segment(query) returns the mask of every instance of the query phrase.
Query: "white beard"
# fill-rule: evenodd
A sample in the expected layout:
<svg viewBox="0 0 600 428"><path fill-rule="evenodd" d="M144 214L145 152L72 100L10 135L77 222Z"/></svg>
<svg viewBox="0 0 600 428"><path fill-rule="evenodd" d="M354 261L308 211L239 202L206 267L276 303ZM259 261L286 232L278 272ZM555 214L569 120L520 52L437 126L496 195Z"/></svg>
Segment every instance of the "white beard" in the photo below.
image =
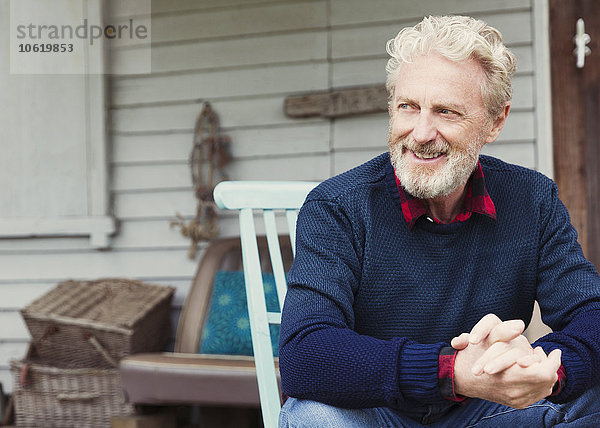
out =
<svg viewBox="0 0 600 428"><path fill-rule="evenodd" d="M464 150L453 149L445 140L440 144L435 143L424 145L415 143L406 138L389 144L390 148L390 158L397 176L405 190L414 197L421 199L430 199L451 194L467 181L476 167L482 145L479 139L464 145ZM414 165L407 158L413 154L405 153L409 150L419 154L445 153L446 161L441 168L422 165Z"/></svg>

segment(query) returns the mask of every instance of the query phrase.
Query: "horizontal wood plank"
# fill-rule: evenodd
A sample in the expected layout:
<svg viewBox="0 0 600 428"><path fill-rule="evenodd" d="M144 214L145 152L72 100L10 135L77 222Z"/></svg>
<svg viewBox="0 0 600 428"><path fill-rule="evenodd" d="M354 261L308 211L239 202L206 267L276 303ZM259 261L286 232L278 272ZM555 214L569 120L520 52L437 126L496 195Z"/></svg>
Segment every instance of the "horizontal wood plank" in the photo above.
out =
<svg viewBox="0 0 600 428"><path fill-rule="evenodd" d="M178 230L170 227L170 222L176 219L174 211L165 216L149 220L128 220L120 219L120 226L117 233L110 240L110 251L127 249L158 250L183 250L187 249L189 242L186 238L182 237ZM9 254L26 256L32 254L46 254L50 253L63 254L78 252L86 252L95 251L90 248L88 239L38 238L34 239L0 239L0 255ZM5 299L4 306L0 302L0 309L4 308L13 309L18 306L33 295L21 292L22 283L0 281L0 285L10 287L5 289L7 294L15 294L11 299ZM55 284L54 279L50 279L46 282L34 284L49 287ZM237 218L230 218L231 228L237 228ZM224 223L224 219L220 217L219 224ZM190 221L191 215L186 220Z"/></svg>
<svg viewBox="0 0 600 428"><path fill-rule="evenodd" d="M152 21L152 43L157 43L212 38L238 37L255 34L323 28L327 25L326 1L311 1L305 2L295 1L261 5L252 7L191 11L181 14L168 14L156 16Z"/></svg>
<svg viewBox="0 0 600 428"><path fill-rule="evenodd" d="M193 132L196 121L202 107L199 102L187 104L176 105L146 106L142 107L118 109L113 111L113 131L122 133L126 132L130 133L135 132L141 133L183 131ZM221 126L225 129L236 128L303 124L304 120L293 119L286 117L283 110L284 95L248 99L230 100L218 100L212 102L212 107L219 115ZM251 116L248 112L252 112Z"/></svg>
<svg viewBox="0 0 600 428"><path fill-rule="evenodd" d="M225 169L228 173L229 179L236 180L267 180L271 179L284 180L312 180L326 177L328 173L328 153L285 158L250 158L238 160L234 159ZM187 163L178 164L148 165L133 165L117 166L113 168L115 177L114 190L120 192L129 192L143 190L188 189L193 198L193 185Z"/></svg>
<svg viewBox="0 0 600 428"><path fill-rule="evenodd" d="M535 119L533 111L512 111L507 119L503 129L498 137L498 141L511 141L530 140L534 140L536 136L535 127Z"/></svg>
<svg viewBox="0 0 600 428"><path fill-rule="evenodd" d="M271 156L293 156L314 153L325 153L329 151L329 143L330 123L326 121L310 122L305 125L288 126L284 127L235 130L228 132L232 140L231 149L232 156L236 159L242 159L248 157Z"/></svg>
<svg viewBox="0 0 600 428"><path fill-rule="evenodd" d="M230 153L235 158L243 158L248 157L294 155L329 151L329 123L323 121L316 123L309 121L309 123L289 126L227 130L222 130L223 134L227 135L231 138ZM193 133L186 133L147 135L114 135L112 163L153 163L181 161L188 161L193 144Z"/></svg>
<svg viewBox="0 0 600 428"><path fill-rule="evenodd" d="M56 285L52 283L24 283L19 284L11 283L0 284L0 293L3 297L0 306L0 310L17 310L29 304L46 293Z"/></svg>
<svg viewBox="0 0 600 428"><path fill-rule="evenodd" d="M177 72L191 70L204 70L243 67L291 62L324 61L327 56L327 33L323 31L247 37L239 39L214 40L193 42L182 44L153 46L151 50L151 69L153 73ZM148 46L137 49L114 49L110 52L112 72L116 73L126 69L147 53Z"/></svg>
<svg viewBox="0 0 600 428"><path fill-rule="evenodd" d="M137 193L119 193L114 195L115 207L116 215L121 219L128 220L132 219L175 218L176 213L185 216L194 216L196 211L196 202L190 187L190 190L171 190Z"/></svg>
<svg viewBox="0 0 600 428"><path fill-rule="evenodd" d="M24 358L27 352L29 342L25 340L21 341L13 341L8 340L0 342L0 362L0 368L7 368L9 360L20 360Z"/></svg>
<svg viewBox="0 0 600 428"><path fill-rule="evenodd" d="M286 0L220 0L217 4L212 0L180 0L176 1L168 0L152 0L151 4L152 8L152 14L155 15L167 13L177 13L210 9L221 8L240 7L257 4L261 4L281 2ZM140 14L145 12L145 8L139 5L143 2L137 2L117 0L106 0L106 6L109 17L120 17Z"/></svg>
<svg viewBox="0 0 600 428"><path fill-rule="evenodd" d="M385 149L369 147L360 150L344 151L335 151L332 156L333 168L333 174L339 174L357 166L372 159L385 151Z"/></svg>
<svg viewBox="0 0 600 428"><path fill-rule="evenodd" d="M6 253L35 252L58 251L71 251L75 250L79 251L83 250L86 251L90 249L90 242L89 237L38 237L36 238L23 238L7 239L9 238L0 239L0 254Z"/></svg>
<svg viewBox="0 0 600 428"><path fill-rule="evenodd" d="M181 235L179 229L170 226L170 222L177 220L175 216L175 211L171 211L167 217L163 219L147 220L138 221L124 220L120 229L120 233L112 239L113 248L122 250L141 249L145 248L150 249L158 249L162 248L167 249L185 249L190 243L189 239Z"/></svg>
<svg viewBox="0 0 600 428"><path fill-rule="evenodd" d="M193 183L191 177L189 166L185 162L180 164L146 165L137 165L113 166L113 190L122 191L158 189L181 188L193 188Z"/></svg>
<svg viewBox="0 0 600 428"><path fill-rule="evenodd" d="M334 124L333 136L334 134L333 146L336 151L340 149L360 149L370 147L383 148L387 148L389 121L389 115L386 113L379 113L358 118L338 119Z"/></svg>
<svg viewBox="0 0 600 428"><path fill-rule="evenodd" d="M386 68L387 58L377 58L373 59L369 58L367 59L359 59L344 61L339 61L332 63L331 69L332 81L332 85L337 88L350 87L361 85L368 85L385 84L386 78L385 66Z"/></svg>
<svg viewBox="0 0 600 428"><path fill-rule="evenodd" d="M535 169L536 167L535 145L533 141L523 141L521 142L511 142L507 143L497 142L484 146L482 153L488 155L499 158L510 163L523 166L527 168Z"/></svg>
<svg viewBox="0 0 600 428"><path fill-rule="evenodd" d="M327 63L309 63L311 64L285 65L264 68L251 68L242 70L218 71L213 71L198 73L188 73L174 76L142 77L133 77L121 78L114 81L113 90L114 97L113 106L121 106L162 102L180 102L184 100L211 99L231 97L242 97L324 89L327 87Z"/></svg>
<svg viewBox="0 0 600 428"><path fill-rule="evenodd" d="M196 262L187 258L187 253L185 249L165 251L89 252L49 254L3 255L0 259L0 281L21 281L52 280L57 282L68 279L95 279L109 276L129 278L150 277L188 278L192 276L196 267ZM9 318L11 323L2 325L10 325L19 318L16 313ZM28 269L27 266L35 266L35 269Z"/></svg>
<svg viewBox="0 0 600 428"><path fill-rule="evenodd" d="M173 213L169 213L166 217L148 220L124 220L121 233L114 238L113 243L113 248L121 250L155 249L178 250L187 250L190 245L190 239L182 235L177 227L171 227L171 221L178 220ZM219 231L219 237L228 237L239 236L239 226L237 217L229 215L225 213L219 213L217 224ZM200 242L197 257L198 261L203 250L207 243ZM186 224L193 218L193 214L184 217ZM163 280L172 284L174 280ZM151 281L157 281L152 278L147 278Z"/></svg>
<svg viewBox="0 0 600 428"><path fill-rule="evenodd" d="M195 103L183 103L178 105L149 106L129 108L113 109L111 113L112 121L111 120L112 131L120 133L142 133L146 134L154 132L173 132L188 131L193 132L195 123L202 109L202 103L200 99ZM220 110L215 110L220 114Z"/></svg>
<svg viewBox="0 0 600 428"><path fill-rule="evenodd" d="M360 0L331 0L331 21L333 25L351 25L403 19L418 18L429 15L463 14L474 15L484 15L505 10L530 9L530 2L522 0L425 0L404 2L400 4L395 0L375 0L367 2Z"/></svg>
<svg viewBox="0 0 600 428"><path fill-rule="evenodd" d="M2 326L2 333L1 337L3 341L28 340L30 339L30 334L23 320L19 311L15 310L5 310L0 312L0 322Z"/></svg>
<svg viewBox="0 0 600 428"><path fill-rule="evenodd" d="M288 180L317 181L325 179L329 176L329 154L325 153L318 153L308 155L296 156L289 158L263 158L234 160L227 167L230 179L235 180Z"/></svg>
<svg viewBox="0 0 600 428"><path fill-rule="evenodd" d="M287 0L219 0L216 4L214 0L180 0L176 1L168 0L152 0L153 14L170 13L184 11L209 9L222 8L241 7L258 4L263 6L268 3L276 3L285 1Z"/></svg>

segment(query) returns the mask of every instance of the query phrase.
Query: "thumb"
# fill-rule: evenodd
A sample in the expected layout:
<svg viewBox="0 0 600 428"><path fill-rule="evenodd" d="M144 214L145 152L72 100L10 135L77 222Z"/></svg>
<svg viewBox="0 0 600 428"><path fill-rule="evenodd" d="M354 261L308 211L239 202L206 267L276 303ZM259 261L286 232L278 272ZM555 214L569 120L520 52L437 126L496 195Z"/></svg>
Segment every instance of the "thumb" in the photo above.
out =
<svg viewBox="0 0 600 428"><path fill-rule="evenodd" d="M454 337L451 341L451 345L454 349L458 350L462 350L466 348L468 346L469 342L469 334L467 333L463 333L457 337Z"/></svg>
<svg viewBox="0 0 600 428"><path fill-rule="evenodd" d="M548 355L548 359L552 362L552 366L557 368L555 369L558 370L561 364L562 351L559 349L555 349Z"/></svg>

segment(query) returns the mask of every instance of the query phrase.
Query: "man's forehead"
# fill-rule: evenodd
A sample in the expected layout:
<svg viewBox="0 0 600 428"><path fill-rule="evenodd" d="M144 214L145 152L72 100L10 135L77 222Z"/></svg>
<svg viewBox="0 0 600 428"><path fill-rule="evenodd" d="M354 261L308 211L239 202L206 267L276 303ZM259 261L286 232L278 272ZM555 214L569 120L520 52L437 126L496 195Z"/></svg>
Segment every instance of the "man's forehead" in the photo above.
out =
<svg viewBox="0 0 600 428"><path fill-rule="evenodd" d="M458 106L463 106L476 100L481 100L481 85L483 77L483 72L479 64L472 60L458 61L451 61L438 54L431 54L418 57L411 63L406 63L401 66L398 73L394 93L394 100L405 99L415 101L426 99L432 103Z"/></svg>
<svg viewBox="0 0 600 428"><path fill-rule="evenodd" d="M433 107L441 107L453 109L453 110L465 108L467 104L462 102L454 97L448 96L444 94L438 95L434 97L433 95L424 97L416 96L411 96L409 91L401 91L397 90L395 93L394 99L396 102L419 103L423 101L423 98L427 99L431 103Z"/></svg>

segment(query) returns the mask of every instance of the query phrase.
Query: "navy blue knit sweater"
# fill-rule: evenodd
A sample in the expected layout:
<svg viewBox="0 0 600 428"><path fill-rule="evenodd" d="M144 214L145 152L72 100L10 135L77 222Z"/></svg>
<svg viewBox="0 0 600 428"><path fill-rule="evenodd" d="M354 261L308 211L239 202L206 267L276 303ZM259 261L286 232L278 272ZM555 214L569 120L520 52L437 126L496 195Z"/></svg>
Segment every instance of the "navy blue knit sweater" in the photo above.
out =
<svg viewBox="0 0 600 428"><path fill-rule="evenodd" d="M297 225L296 259L288 276L289 287L283 311L280 345L280 367L284 392L291 396L316 400L343 407L357 408L387 406L397 408L444 401L438 387L438 358L440 350L453 336L469 331L485 314L494 313L504 320L520 319L529 324L535 299L541 304L543 320L555 331L536 342L548 352L560 347L566 374L566 386L553 400L562 402L570 400L600 379L600 279L593 265L584 258L566 209L559 199L553 182L539 173L485 156L480 158L488 191L496 207L497 220L475 213L466 222L442 225L420 219L410 232L402 214L392 166L387 153L322 183L310 193L300 212Z"/></svg>

